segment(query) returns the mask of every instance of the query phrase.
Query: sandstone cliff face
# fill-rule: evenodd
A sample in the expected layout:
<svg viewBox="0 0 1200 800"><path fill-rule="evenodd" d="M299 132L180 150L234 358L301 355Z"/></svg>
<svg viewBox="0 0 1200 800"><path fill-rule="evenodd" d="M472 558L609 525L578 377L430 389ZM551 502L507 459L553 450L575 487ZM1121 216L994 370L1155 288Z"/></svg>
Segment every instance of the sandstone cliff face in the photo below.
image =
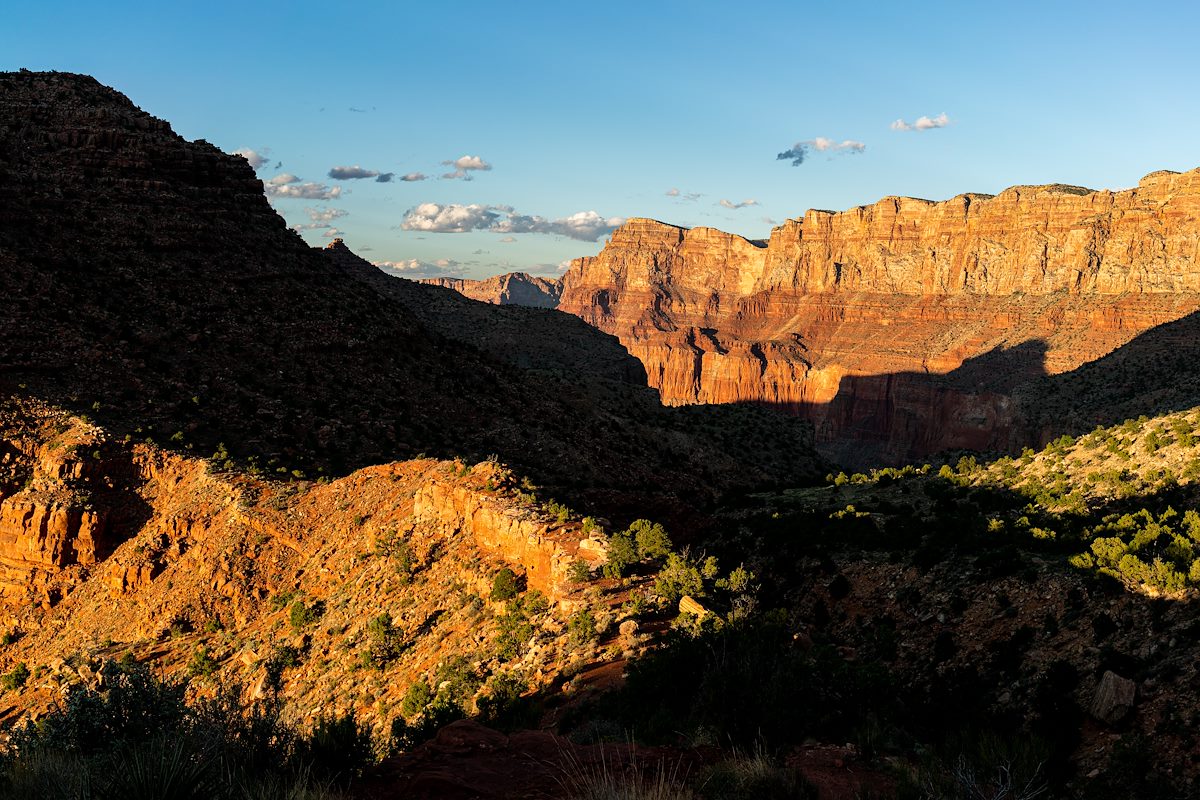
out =
<svg viewBox="0 0 1200 800"><path fill-rule="evenodd" d="M418 282L451 289L477 301L499 305L516 305L543 308L555 308L558 304L562 289L561 280L553 280L518 272L477 280L457 278L426 278Z"/></svg>
<svg viewBox="0 0 1200 800"><path fill-rule="evenodd" d="M757 401L786 408L812 419L825 452L847 461L900 460L955 447L1008 448L1036 441L1045 431L1028 429L1012 396L1038 378L1072 370L1121 346L1139 333L1200 310L1200 171L1148 174L1135 190L1094 192L1069 186L1013 187L996 196L964 195L940 203L896 197L840 213L812 211L773 230L768 242L755 242L708 228L684 229L644 219L631 219L596 257L576 259L564 279L560 308L616 336L646 366L650 382L669 404Z"/></svg>

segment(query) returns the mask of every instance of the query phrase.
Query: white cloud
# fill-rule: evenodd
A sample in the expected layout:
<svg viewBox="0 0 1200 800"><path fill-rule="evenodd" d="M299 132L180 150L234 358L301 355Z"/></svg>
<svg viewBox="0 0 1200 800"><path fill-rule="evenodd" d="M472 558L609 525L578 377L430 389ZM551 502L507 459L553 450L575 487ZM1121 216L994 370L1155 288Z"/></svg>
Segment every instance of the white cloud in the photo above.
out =
<svg viewBox="0 0 1200 800"><path fill-rule="evenodd" d="M408 259L396 261L379 261L371 262L386 273L414 279L439 276L455 270L459 263L449 259L440 259L433 263L422 261L418 259Z"/></svg>
<svg viewBox="0 0 1200 800"><path fill-rule="evenodd" d="M666 196L671 197L678 197L680 194L680 190L677 188L670 188L665 194Z"/></svg>
<svg viewBox="0 0 1200 800"><path fill-rule="evenodd" d="M455 171L441 175L445 179L453 179L472 180L470 172L481 171L488 171L492 170L492 165L478 156L464 155L457 159L440 162L444 165L454 167Z"/></svg>
<svg viewBox="0 0 1200 800"><path fill-rule="evenodd" d="M423 203L407 212L400 226L404 230L424 231L443 233L458 233L489 228L500 216L491 206L474 204L470 205Z"/></svg>
<svg viewBox="0 0 1200 800"><path fill-rule="evenodd" d="M506 236L500 239L499 242L504 243L513 243L518 241L516 238L510 235L511 236Z"/></svg>
<svg viewBox="0 0 1200 800"><path fill-rule="evenodd" d="M342 235L343 231L337 228L330 228L322 233L322 237L331 239L339 237Z"/></svg>
<svg viewBox="0 0 1200 800"><path fill-rule="evenodd" d="M694 201L703 196L702 193L682 192L677 188L673 188L664 193L666 196L679 199L685 201Z"/></svg>
<svg viewBox="0 0 1200 800"><path fill-rule="evenodd" d="M340 198L343 191L341 187L329 187L323 184L309 183L278 185L268 184L264 185L265 193L271 197L317 200L332 200Z"/></svg>
<svg viewBox="0 0 1200 800"><path fill-rule="evenodd" d="M758 201L753 199L748 199L739 203L735 203L726 199L719 200L719 205L725 208L735 210L747 207L759 205Z"/></svg>
<svg viewBox="0 0 1200 800"><path fill-rule="evenodd" d="M268 162L267 152L269 151L265 147L261 153L249 148L241 148L232 152L233 155L239 155L246 159L254 170L256 171Z"/></svg>
<svg viewBox="0 0 1200 800"><path fill-rule="evenodd" d="M509 234L536 233L559 235L583 241L596 241L624 222L623 218L615 217L605 218L594 211L582 211L560 219L550 220L543 217L518 214L510 205L471 205L423 203L408 211L399 226L404 230L444 233L458 233L480 230Z"/></svg>
<svg viewBox="0 0 1200 800"><path fill-rule="evenodd" d="M617 217L604 218L593 210L578 212L567 217L554 220L548 220L539 216L526 216L510 212L508 217L493 224L490 229L495 232L514 233L540 233L560 235L583 241L596 241L602 236L612 232L615 228L624 223L624 219Z"/></svg>
<svg viewBox="0 0 1200 800"><path fill-rule="evenodd" d="M319 229L326 229L332 227L331 223L335 220L348 215L348 211L341 209L327 208L321 209L308 207L304 209L311 221L307 223L292 226L296 231Z"/></svg>
<svg viewBox="0 0 1200 800"><path fill-rule="evenodd" d="M301 178L289 173L282 173L272 177L266 182L268 185L277 186L285 185L299 182Z"/></svg>
<svg viewBox="0 0 1200 800"><path fill-rule="evenodd" d="M414 182L427 180L427 176L425 174L418 172L411 172L400 177L400 180L406 182Z"/></svg>
<svg viewBox="0 0 1200 800"><path fill-rule="evenodd" d="M834 154L855 154L862 153L865 149L865 144L859 141L846 139L839 142L825 137L815 137L815 138L798 142L788 149L777 154L777 160L791 161L793 166L802 165L810 150Z"/></svg>
<svg viewBox="0 0 1200 800"><path fill-rule="evenodd" d="M328 177L337 180L353 180L369 178L374 178L380 175L378 171L363 168L357 165L352 166L336 166L331 168L328 172Z"/></svg>
<svg viewBox="0 0 1200 800"><path fill-rule="evenodd" d="M319 208L305 208L305 212L313 222L328 222L348 215L350 213L344 209L328 208L320 209Z"/></svg>
<svg viewBox="0 0 1200 800"><path fill-rule="evenodd" d="M935 117L921 116L912 123L908 123L903 119L898 119L891 123L891 129L899 131L922 131L939 128L946 127L950 122L948 115L944 112Z"/></svg>

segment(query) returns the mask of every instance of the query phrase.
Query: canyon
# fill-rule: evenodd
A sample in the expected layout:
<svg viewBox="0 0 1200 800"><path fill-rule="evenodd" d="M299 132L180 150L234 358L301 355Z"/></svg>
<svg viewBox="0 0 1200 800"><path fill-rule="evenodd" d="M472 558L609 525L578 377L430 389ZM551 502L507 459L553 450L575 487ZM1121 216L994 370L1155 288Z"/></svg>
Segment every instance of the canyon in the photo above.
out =
<svg viewBox="0 0 1200 800"><path fill-rule="evenodd" d="M955 449L1010 451L1114 421L1105 411L1113 399L1099 395L1051 420L1043 411L1046 392L1058 392L1056 381L1130 343L1135 338L1200 310L1200 170L1148 174L1133 190L1097 191L1066 185L1015 186L996 195L964 194L941 203L894 196L841 213L813 210L774 229L767 241L753 241L711 228L683 228L647 219L631 219L615 231L599 255L575 259L563 278L559 308L616 337L645 367L648 379L668 404L760 403L789 411L813 421L818 445L826 455L849 465L892 464ZM1166 408L1133 408L1134 414L1186 408L1194 391ZM1176 337L1171 344L1190 346L1190 337Z"/></svg>
<svg viewBox="0 0 1200 800"><path fill-rule="evenodd" d="M492 304L507 304L531 307L554 308L559 304L562 288L561 279L551 279L515 272L479 280L440 277L421 279L421 283L448 288L473 299Z"/></svg>

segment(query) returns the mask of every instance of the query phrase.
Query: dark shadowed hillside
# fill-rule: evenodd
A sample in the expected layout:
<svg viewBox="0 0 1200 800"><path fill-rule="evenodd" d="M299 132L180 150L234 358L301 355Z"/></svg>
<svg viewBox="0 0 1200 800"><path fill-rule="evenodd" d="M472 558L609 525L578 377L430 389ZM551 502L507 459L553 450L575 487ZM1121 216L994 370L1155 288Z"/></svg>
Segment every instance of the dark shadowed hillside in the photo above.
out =
<svg viewBox="0 0 1200 800"><path fill-rule="evenodd" d="M25 392L65 404L129 435L208 455L223 442L232 456L265 471L313 476L417 454L500 455L547 482L596 488L655 487L671 492L807 476L814 471L805 429L748 410L749 435L685 431L682 417L660 406L654 393L628 383L642 375L613 340L557 315L513 318L527 310L478 308L462 332L440 307L451 293L387 277L356 259L332 259L306 246L270 207L249 164L202 141L187 142L116 92L83 75L23 72L0 75L0 275L7 293L0 311L0 382L5 390Z"/></svg>

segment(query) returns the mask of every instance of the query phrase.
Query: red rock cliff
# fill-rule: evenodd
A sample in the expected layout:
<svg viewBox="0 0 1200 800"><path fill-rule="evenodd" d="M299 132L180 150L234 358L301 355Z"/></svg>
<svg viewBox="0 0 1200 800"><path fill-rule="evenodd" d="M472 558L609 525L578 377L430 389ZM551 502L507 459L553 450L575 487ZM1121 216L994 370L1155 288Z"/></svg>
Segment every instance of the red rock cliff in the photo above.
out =
<svg viewBox="0 0 1200 800"><path fill-rule="evenodd" d="M638 218L616 231L599 256L577 259L564 278L561 308L614 335L645 364L652 385L672 404L754 401L784 406L811 418L828 453L852 462L906 459L952 447L1009 448L1045 435L1025 428L1011 399L1020 386L1100 358L1142 332L1200 309L1200 171L1152 173L1130 191L1094 191L1068 186L1013 187L995 196L967 194L942 202L892 197L841 213L814 210L773 230L768 242L754 242L709 228L686 229Z"/></svg>

